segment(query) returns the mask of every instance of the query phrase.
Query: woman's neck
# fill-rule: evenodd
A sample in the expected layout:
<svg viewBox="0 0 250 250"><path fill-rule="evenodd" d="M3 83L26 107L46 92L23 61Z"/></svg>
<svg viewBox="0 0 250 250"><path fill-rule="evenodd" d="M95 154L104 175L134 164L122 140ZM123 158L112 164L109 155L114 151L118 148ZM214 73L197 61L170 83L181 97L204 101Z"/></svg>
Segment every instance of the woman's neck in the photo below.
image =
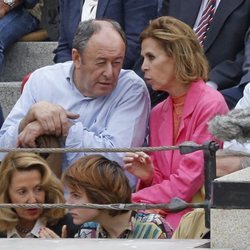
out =
<svg viewBox="0 0 250 250"><path fill-rule="evenodd" d="M175 86L170 90L168 91L169 95L175 98L178 97L185 95L188 91L188 89L189 89L191 85L190 84L186 85L179 83L181 84L179 84Z"/></svg>
<svg viewBox="0 0 250 250"><path fill-rule="evenodd" d="M111 238L118 238L128 226L130 221L131 215L131 211L126 212L128 213L121 214L114 217L110 216L111 215L105 214L103 215L98 222L103 228L107 231Z"/></svg>
<svg viewBox="0 0 250 250"><path fill-rule="evenodd" d="M16 226L16 228L19 233L26 234L30 232L33 228L36 222L37 221L30 221L22 219L20 219Z"/></svg>

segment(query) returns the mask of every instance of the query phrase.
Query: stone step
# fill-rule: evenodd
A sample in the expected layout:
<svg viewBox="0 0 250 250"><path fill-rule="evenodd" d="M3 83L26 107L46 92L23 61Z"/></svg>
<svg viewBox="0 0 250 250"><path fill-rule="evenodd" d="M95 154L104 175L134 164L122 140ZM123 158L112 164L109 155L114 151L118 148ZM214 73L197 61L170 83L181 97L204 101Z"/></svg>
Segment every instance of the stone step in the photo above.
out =
<svg viewBox="0 0 250 250"><path fill-rule="evenodd" d="M3 72L0 77L0 82L6 82L21 81L24 76L30 72L34 71L38 68L48 65L53 64L53 58L54 56L53 51L57 46L57 42L17 42L8 50L5 56L5 61L4 68Z"/></svg>
<svg viewBox="0 0 250 250"><path fill-rule="evenodd" d="M48 65L53 64L53 58L54 56L53 51L57 46L57 42L17 42L8 50L5 56L5 63L4 70L0 77L0 101L3 111L5 119L6 117L16 102L20 95L20 90L21 82L24 76L29 73L41 67Z"/></svg>
<svg viewBox="0 0 250 250"><path fill-rule="evenodd" d="M6 118L9 113L14 105L18 99L20 95L21 82L0 82L0 100L3 112L4 117Z"/></svg>

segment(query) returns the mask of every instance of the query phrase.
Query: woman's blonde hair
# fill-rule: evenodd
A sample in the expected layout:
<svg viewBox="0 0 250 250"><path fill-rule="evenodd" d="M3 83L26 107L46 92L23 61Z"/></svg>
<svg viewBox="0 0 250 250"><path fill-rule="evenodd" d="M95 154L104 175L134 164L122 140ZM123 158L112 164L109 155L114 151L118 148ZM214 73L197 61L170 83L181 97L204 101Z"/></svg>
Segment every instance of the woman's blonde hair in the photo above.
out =
<svg viewBox="0 0 250 250"><path fill-rule="evenodd" d="M128 180L123 170L117 162L109 160L103 156L99 155L90 155L85 157L81 158L71 165L65 172L63 176L63 180L67 186L71 187L72 189L79 190L83 189L85 192L89 200L93 203L100 204L123 203L131 203L131 191ZM113 216L124 213L128 211L122 210L118 211L114 210L109 210L109 215Z"/></svg>
<svg viewBox="0 0 250 250"><path fill-rule="evenodd" d="M173 59L176 65L175 69L176 71L176 79L184 84L188 84L199 79L207 80L208 74L208 63L201 46L193 30L186 24L179 20L169 16L164 16L156 19L150 22L149 26L142 32L140 37L141 43L144 39L151 38L157 41L161 47L165 50L166 54Z"/></svg>
<svg viewBox="0 0 250 250"><path fill-rule="evenodd" d="M34 169L38 170L41 174L42 179L41 184L45 192L45 203L49 203L51 204L64 202L63 187L61 182L54 174L51 170L47 162L38 155L33 153L23 152L12 152L8 153L2 162L0 168L0 203L10 203L10 200L8 192L11 181L12 176L15 171L29 171ZM8 208L0 208L0 231L4 232L11 229L15 227L18 222L18 217L14 209ZM59 208L53 209L44 209L41 218L48 222L48 224L52 224L56 223L58 219L64 216L65 212L64 210Z"/></svg>

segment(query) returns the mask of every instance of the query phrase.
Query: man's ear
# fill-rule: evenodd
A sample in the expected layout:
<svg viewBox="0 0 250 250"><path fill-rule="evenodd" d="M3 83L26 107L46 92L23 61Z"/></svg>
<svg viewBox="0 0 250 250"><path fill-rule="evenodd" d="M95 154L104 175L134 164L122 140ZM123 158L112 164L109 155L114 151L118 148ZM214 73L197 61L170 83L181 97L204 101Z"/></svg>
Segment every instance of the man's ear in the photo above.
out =
<svg viewBox="0 0 250 250"><path fill-rule="evenodd" d="M79 68L82 63L82 59L80 54L77 49L73 48L72 51L72 59L75 66L75 68Z"/></svg>

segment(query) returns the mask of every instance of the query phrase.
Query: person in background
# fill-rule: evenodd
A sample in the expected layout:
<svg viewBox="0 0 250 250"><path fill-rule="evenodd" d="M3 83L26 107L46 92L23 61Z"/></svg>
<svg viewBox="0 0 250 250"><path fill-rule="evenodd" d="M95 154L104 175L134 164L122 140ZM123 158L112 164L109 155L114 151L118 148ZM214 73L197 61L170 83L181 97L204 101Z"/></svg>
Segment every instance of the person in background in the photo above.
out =
<svg viewBox="0 0 250 250"><path fill-rule="evenodd" d="M243 71L242 76L238 85L234 87L223 90L222 92L225 98L230 109L233 109L236 105L240 99L244 97L243 94L244 90L246 85L250 83L250 26L245 37L244 59L243 63L242 68Z"/></svg>
<svg viewBox="0 0 250 250"><path fill-rule="evenodd" d="M149 147L172 145L178 145L186 141L192 141L198 144L201 144L214 138L207 128L207 122L217 114L225 114L228 110L227 105L222 95L217 91L205 84L208 72L208 64L200 44L193 30L186 24L172 17L163 16L152 21L148 27L141 34L142 49L141 54L144 59L142 66L147 83L151 85L154 90L159 90L167 92L170 96L151 110L149 129ZM204 181L204 168L203 151L198 151L188 154L183 155L177 150L172 151L162 151L154 152L149 155L143 152L133 153L126 153L124 160L126 169L140 179L137 188L136 192L132 194L132 202L153 203L153 204L170 202L172 198L177 197L188 202L201 200L204 198L202 188ZM163 216L173 229L176 228L181 218L188 210L189 209L176 213L169 214L162 210L156 211ZM217 140L220 146L223 144Z"/></svg>
<svg viewBox="0 0 250 250"><path fill-rule="evenodd" d="M249 120L248 122L250 103L250 83L248 83L244 90L243 97L240 99L235 108L225 115L221 116L216 116L209 124L209 128L214 135L224 141L223 150L216 151L216 162L217 176L223 176L242 169L246 167L250 166L250 162L248 154L250 153L249 134Z"/></svg>
<svg viewBox="0 0 250 250"><path fill-rule="evenodd" d="M211 2L214 6L212 10L213 16L208 25L208 28L203 40L203 45L204 51L209 63L210 68L207 81L207 84L220 91L221 91L229 107L232 108L237 102L236 100L232 105L231 98L239 100L242 96L243 90L239 90L242 92L233 91L229 93L225 90L236 86L241 83L243 74L242 68L244 60L244 42L245 36L250 24L250 0L241 0L237 1L233 0L163 0L161 15L165 15L172 16L184 22L196 31L200 23L207 4ZM230 41L225 45L225 41ZM232 98L229 97L233 94Z"/></svg>
<svg viewBox="0 0 250 250"><path fill-rule="evenodd" d="M60 138L61 146L67 148L103 148L130 147L143 146L146 140L148 121L150 109L150 99L145 82L131 70L122 70L126 47L125 35L117 22L109 20L91 20L80 23L73 42L72 56L74 60L41 68L32 73L23 90L22 94L5 121L0 131L0 147L37 147L37 138L43 135L53 135ZM66 167L82 156L87 154L84 152L66 152L62 166ZM106 152L105 156L122 164L122 153ZM131 186L135 186L136 178L128 173L131 182ZM2 158L4 153L0 154Z"/></svg>
<svg viewBox="0 0 250 250"><path fill-rule="evenodd" d="M77 204L86 203L103 204L126 203L131 203L131 190L123 169L117 163L106 158L100 155L91 155L79 159L68 168L64 174L63 181L69 193L67 204ZM83 224L76 237L81 238L102 238L151 239L159 239L170 238L172 234L172 230L159 215L127 210L95 209L70 208L68 212L72 215L74 224L79 225ZM54 234L50 229L42 229L40 233L42 237L46 238ZM56 239L58 237L54 235Z"/></svg>
<svg viewBox="0 0 250 250"><path fill-rule="evenodd" d="M38 29L40 23L42 11L43 4L43 0L0 0L0 60L0 76L4 66L4 53L8 47L17 41L22 37L27 34L37 29Z"/></svg>
<svg viewBox="0 0 250 250"><path fill-rule="evenodd" d="M43 0L44 2L44 4L42 12L41 27L47 31L48 39L50 41L54 41L58 42L59 36L59 0Z"/></svg>
<svg viewBox="0 0 250 250"><path fill-rule="evenodd" d="M0 203L29 204L41 204L46 203L50 204L63 203L64 201L63 187L61 183L52 172L46 161L41 158L40 156L33 153L17 152L12 152L7 154L1 164L0 171ZM53 209L23 208L0 208L0 237L5 238L38 238L40 230L45 227L48 227L56 233L61 235L62 227L65 224L69 225L68 230L68 237L72 237L75 232L71 226L72 222L70 215L65 217L65 213L64 209L58 208Z"/></svg>
<svg viewBox="0 0 250 250"><path fill-rule="evenodd" d="M158 0L158 12L160 13L162 8L162 4L163 0Z"/></svg>
<svg viewBox="0 0 250 250"><path fill-rule="evenodd" d="M59 0L60 14L60 33L58 46L54 53L55 53L54 61L57 63L64 62L73 59L71 54L73 38L78 25L80 21L84 21L90 19L100 18L111 19L117 21L125 32L127 43L127 48L125 58L123 64L123 69L133 69L135 62L139 59L140 53L140 49L139 36L142 31L148 24L150 20L156 18L158 14L158 0L136 0L138 1L130 0L125 1L121 0L73 0L75 1L67 0Z"/></svg>

